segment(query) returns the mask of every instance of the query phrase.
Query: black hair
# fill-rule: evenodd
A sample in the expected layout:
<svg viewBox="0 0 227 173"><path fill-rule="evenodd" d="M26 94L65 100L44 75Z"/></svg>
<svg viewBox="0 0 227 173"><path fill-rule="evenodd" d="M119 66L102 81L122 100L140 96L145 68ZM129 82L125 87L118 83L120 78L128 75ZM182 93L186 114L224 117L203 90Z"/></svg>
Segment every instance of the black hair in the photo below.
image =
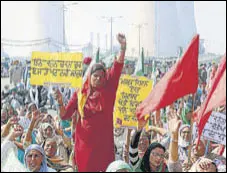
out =
<svg viewBox="0 0 227 173"><path fill-rule="evenodd" d="M160 148L164 150L164 152L166 151L165 147L159 143L155 142L156 143L153 143L149 146L142 159L141 165L140 169L141 167L142 172L151 172L150 167L150 160L149 162L150 158L150 155L151 151L155 149L156 148Z"/></svg>
<svg viewBox="0 0 227 173"><path fill-rule="evenodd" d="M91 75L96 71L98 70L102 70L106 73L105 67L101 64L97 63L98 64L94 64L91 69Z"/></svg>

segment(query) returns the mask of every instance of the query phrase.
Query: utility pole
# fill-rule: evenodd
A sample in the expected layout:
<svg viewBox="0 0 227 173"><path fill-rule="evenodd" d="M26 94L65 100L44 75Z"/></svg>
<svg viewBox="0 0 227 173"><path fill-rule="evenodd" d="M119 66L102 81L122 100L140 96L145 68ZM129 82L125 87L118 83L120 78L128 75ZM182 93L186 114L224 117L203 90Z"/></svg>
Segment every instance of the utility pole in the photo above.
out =
<svg viewBox="0 0 227 173"><path fill-rule="evenodd" d="M108 46L108 35L106 33L105 38L106 50L107 52Z"/></svg>
<svg viewBox="0 0 227 173"><path fill-rule="evenodd" d="M63 41L62 45L63 43L62 50L63 51L65 51L66 44L65 33L65 11L69 10L68 9L67 7L79 4L75 2L74 3L66 4L65 6L64 1L63 3L60 7L60 8L62 11L62 24L63 22L62 27L63 27L62 30L63 28L62 37L62 43ZM54 4L51 5L54 6L58 6L60 5Z"/></svg>
<svg viewBox="0 0 227 173"><path fill-rule="evenodd" d="M141 28L149 24L145 23L141 23L139 24L130 24L136 27L137 28L138 28L139 44L139 52L138 50L139 53L139 57L140 55L140 34Z"/></svg>
<svg viewBox="0 0 227 173"><path fill-rule="evenodd" d="M97 47L100 47L100 33L97 33Z"/></svg>
<svg viewBox="0 0 227 173"><path fill-rule="evenodd" d="M114 19L119 18L123 18L123 16L114 16L116 17L110 16L112 17L101 16L102 19L106 19L109 23L110 21L110 51L112 56L112 49L113 45L112 47L113 44L112 39L113 41L112 36L113 38L112 33L112 29L113 31L112 27L114 20Z"/></svg>

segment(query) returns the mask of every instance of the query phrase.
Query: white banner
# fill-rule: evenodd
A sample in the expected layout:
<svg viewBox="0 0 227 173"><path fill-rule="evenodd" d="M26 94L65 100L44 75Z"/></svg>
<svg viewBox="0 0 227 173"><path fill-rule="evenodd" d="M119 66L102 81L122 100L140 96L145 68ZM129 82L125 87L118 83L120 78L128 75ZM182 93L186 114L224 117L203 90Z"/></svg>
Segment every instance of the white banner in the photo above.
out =
<svg viewBox="0 0 227 173"><path fill-rule="evenodd" d="M212 113L208 121L205 126L204 130L203 131L203 135L204 139L205 139L216 142L220 144L226 145L226 115L222 113L218 112L212 112Z"/></svg>

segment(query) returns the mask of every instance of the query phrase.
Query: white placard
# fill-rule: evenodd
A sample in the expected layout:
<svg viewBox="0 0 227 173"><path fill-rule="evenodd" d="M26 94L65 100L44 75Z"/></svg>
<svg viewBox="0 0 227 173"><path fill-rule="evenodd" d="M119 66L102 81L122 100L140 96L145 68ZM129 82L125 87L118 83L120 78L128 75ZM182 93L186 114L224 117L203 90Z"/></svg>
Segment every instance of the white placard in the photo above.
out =
<svg viewBox="0 0 227 173"><path fill-rule="evenodd" d="M205 126L205 127L203 131L203 135L202 135L205 139L216 142L220 144L226 145L226 114L225 114L218 112L212 112L212 113L208 121Z"/></svg>

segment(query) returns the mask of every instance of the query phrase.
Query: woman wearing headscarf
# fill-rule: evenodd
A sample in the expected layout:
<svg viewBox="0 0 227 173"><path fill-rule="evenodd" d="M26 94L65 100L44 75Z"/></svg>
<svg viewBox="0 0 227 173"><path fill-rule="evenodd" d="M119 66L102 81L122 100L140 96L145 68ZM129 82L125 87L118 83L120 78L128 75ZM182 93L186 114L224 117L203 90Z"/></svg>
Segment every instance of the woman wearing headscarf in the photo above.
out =
<svg viewBox="0 0 227 173"><path fill-rule="evenodd" d="M24 163L24 159L22 158L24 158L25 150L28 146L32 144L36 144L36 135L34 129L34 127L36 123L40 117L38 116L37 116L36 112L33 112L32 115L31 120L27 129L25 129L22 135L23 136L18 137L14 143L17 145L18 149L18 159L23 163ZM20 120L19 123L21 124Z"/></svg>
<svg viewBox="0 0 227 173"><path fill-rule="evenodd" d="M43 148L47 157L47 165L52 168L58 172L72 172L74 171L71 165L68 164L63 158L58 155L57 156L57 151L58 147L57 146L57 142L52 138L47 138L42 145Z"/></svg>
<svg viewBox="0 0 227 173"><path fill-rule="evenodd" d="M75 93L66 107L64 107L64 103L62 102L62 98L59 91L56 92L56 98L58 98L61 119L65 120L70 119L75 112L78 120L76 125L75 134L73 137L75 140L75 145L74 147L75 151L74 160L77 166L79 172L84 171L88 172L93 171L105 171L109 163L114 162L114 148L113 125L113 111L119 79L121 74L124 63L125 52L126 48L126 40L124 35L118 34L117 38L119 43L121 44L121 50L119 58L116 59L112 67L107 72L103 64L94 64L89 71L90 73L86 81L83 86L81 91Z"/></svg>
<svg viewBox="0 0 227 173"><path fill-rule="evenodd" d="M138 130L132 137L131 143L129 152L130 164L136 172L168 172L168 168L166 164L165 163L165 152L166 150L164 146L159 143L155 142L151 144L150 144L142 158L143 159L139 158L138 153L138 147L139 141L143 126L139 126L138 129Z"/></svg>
<svg viewBox="0 0 227 173"><path fill-rule="evenodd" d="M179 161L182 163L187 159L188 155L188 148L190 144L190 125L187 125L185 124L181 126L179 130L179 134L178 149L179 157Z"/></svg>
<svg viewBox="0 0 227 173"><path fill-rule="evenodd" d="M32 118L32 113L36 111L37 111L37 107L35 103L33 102L28 105L28 109L25 116L20 116L20 120L19 122L23 127L25 130L29 128Z"/></svg>
<svg viewBox="0 0 227 173"><path fill-rule="evenodd" d="M1 172L26 172L28 171L24 166L18 159L18 151L17 147L14 143L13 141L18 137L22 135L24 129L19 126L14 126L16 127L9 132L9 130L2 132L5 134L1 134ZM18 122L19 121L15 118L11 118L10 121L10 123L7 123L11 126L16 125Z"/></svg>
<svg viewBox="0 0 227 173"><path fill-rule="evenodd" d="M189 140L190 134L190 125L184 124L180 126L179 133L178 149L178 153L179 161L182 163L187 159L188 155L188 148L190 144ZM153 127L151 126L153 130L153 131L160 132L162 129L163 133L160 134L165 137L159 142L166 148L168 149L171 141L171 134L167 133L169 132L165 132L166 130L161 128Z"/></svg>
<svg viewBox="0 0 227 173"><path fill-rule="evenodd" d="M30 172L55 172L57 171L47 166L47 162L45 153L42 147L36 144L32 144L25 150L25 154L24 158L25 166Z"/></svg>
<svg viewBox="0 0 227 173"><path fill-rule="evenodd" d="M38 172L56 172L56 171L48 167L47 167L45 154L43 150L40 146L35 144L31 145L25 150L24 161L25 164L23 164L18 160L17 153L17 148L15 144L13 142L16 138L22 135L23 131L22 127L17 125L11 131L7 137L5 138L1 144L1 172L33 172L31 171Z"/></svg>
<svg viewBox="0 0 227 173"><path fill-rule="evenodd" d="M14 143L18 148L18 160L22 163L24 163L24 159L25 149L24 151L25 146L23 146L24 141L25 143L25 138L28 131L29 130L24 130L23 134L17 138L15 139ZM33 132L32 135L32 139L31 144L36 144L35 138L35 134Z"/></svg>
<svg viewBox="0 0 227 173"><path fill-rule="evenodd" d="M57 143L58 149L57 147L57 152L59 156L64 157L62 158L66 161L68 161L69 157L68 153L67 148L70 148L70 139L66 137L62 130L61 132L57 131L59 135L58 136L55 132L55 129L51 124L47 123L43 123L38 130L37 137L36 135L36 140L37 144L42 144L45 140L49 138L50 139L54 139Z"/></svg>
<svg viewBox="0 0 227 173"><path fill-rule="evenodd" d="M145 154L144 155L143 159L142 159L140 167L139 167L142 172L169 172L166 164L164 159L165 157L165 147L163 147L160 143L154 142L148 148Z"/></svg>
<svg viewBox="0 0 227 173"><path fill-rule="evenodd" d="M108 167L106 170L106 172L134 172L130 165L125 162L121 160L117 160L117 161L112 162Z"/></svg>
<svg viewBox="0 0 227 173"><path fill-rule="evenodd" d="M205 144L204 142L200 140L197 148L196 145L198 143L198 139L195 140L192 145L191 154L190 160L188 159L182 164L179 160L178 154L179 156L178 149L178 142L179 132L181 121L176 119L172 119L169 123L169 130L171 135L171 139L169 151L169 160L168 165L170 172L182 172L182 170L186 171L190 170L191 166L197 162L200 158L204 156L205 152Z"/></svg>

